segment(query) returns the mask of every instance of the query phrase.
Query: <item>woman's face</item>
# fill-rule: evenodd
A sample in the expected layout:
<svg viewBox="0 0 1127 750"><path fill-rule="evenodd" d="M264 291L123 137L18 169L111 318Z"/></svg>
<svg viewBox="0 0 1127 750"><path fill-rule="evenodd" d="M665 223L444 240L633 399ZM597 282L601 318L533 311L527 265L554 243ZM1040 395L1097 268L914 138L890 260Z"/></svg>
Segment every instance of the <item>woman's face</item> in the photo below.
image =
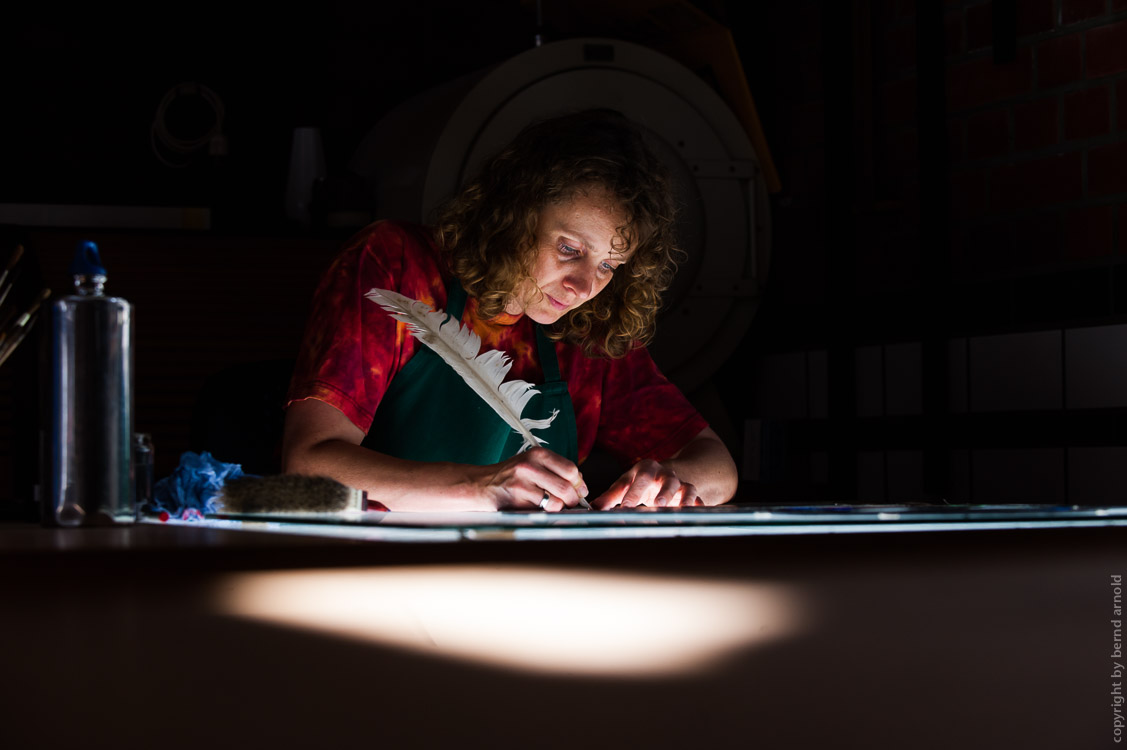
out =
<svg viewBox="0 0 1127 750"><path fill-rule="evenodd" d="M536 242L537 248L531 276L511 297L504 311L512 314L523 313L538 323L549 325L598 294L608 285L616 269L628 260L630 252L620 252L625 243L616 230L627 222L622 209L603 187L594 187L578 193L570 200L548 205L541 210L538 220Z"/></svg>

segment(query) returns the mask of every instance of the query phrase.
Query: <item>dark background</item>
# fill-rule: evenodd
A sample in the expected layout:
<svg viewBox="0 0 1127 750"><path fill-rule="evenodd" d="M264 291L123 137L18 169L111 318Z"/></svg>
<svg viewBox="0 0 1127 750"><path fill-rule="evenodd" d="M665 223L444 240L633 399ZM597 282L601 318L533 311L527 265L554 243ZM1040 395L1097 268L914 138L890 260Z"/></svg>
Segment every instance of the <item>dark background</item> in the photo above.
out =
<svg viewBox="0 0 1127 750"><path fill-rule="evenodd" d="M701 1L691 4L731 29L782 187L772 197L772 267L762 305L736 355L713 381L727 412L722 429L742 469L748 497L820 500L1118 501L1127 463L1127 365L1117 358L1127 304L1127 144L1127 0L875 0L747 2ZM140 329L138 428L154 432L160 473L171 469L188 440L185 424L205 379L226 366L292 355L313 278L341 238L330 228L301 229L286 221L283 199L292 128L311 124L322 129L333 201L343 208L364 200L345 168L355 148L380 117L408 97L451 78L498 63L528 48L539 27L532 2L327 2L247 14L237 4L210 2L145 8L39 5L4 9L0 82L0 203L203 205L214 208L215 229L192 237L123 231L110 236L130 259L122 281L156 288L176 311L159 328ZM186 80L205 84L223 98L229 153L170 170L153 156L148 130L164 93ZM662 46L645 13L684 3L545 2L541 30L546 40L597 34ZM0 442L19 469L26 436L13 363L0 388L13 428ZM61 264L45 257L79 233L36 230L29 235L45 269ZM235 317L263 332L252 341L223 339ZM210 349L185 352L176 343L208 330ZM642 21L625 25L619 12L634 4Z"/></svg>

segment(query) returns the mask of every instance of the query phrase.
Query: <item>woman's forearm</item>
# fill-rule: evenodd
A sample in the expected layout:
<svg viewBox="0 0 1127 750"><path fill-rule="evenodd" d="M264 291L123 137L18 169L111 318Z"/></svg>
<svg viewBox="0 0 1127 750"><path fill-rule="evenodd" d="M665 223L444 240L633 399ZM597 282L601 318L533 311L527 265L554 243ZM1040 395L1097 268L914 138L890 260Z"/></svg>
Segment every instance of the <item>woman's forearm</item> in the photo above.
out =
<svg viewBox="0 0 1127 750"><path fill-rule="evenodd" d="M312 398L291 404L287 410L282 455L284 473L327 476L353 488L366 490L369 500L378 502L391 510L411 511L442 510L451 511L543 508L554 510L575 506L586 489L578 469L572 462L544 448L533 448L497 464L482 466L445 462L421 462L402 459L368 449L361 445L364 434L337 409Z"/></svg>
<svg viewBox="0 0 1127 750"><path fill-rule="evenodd" d="M370 499L396 510L488 510L490 496L482 490L481 476L474 474L482 468L450 463L423 463L401 459L376 452L360 446L365 435L336 408L313 398L293 403L287 408L282 454L282 470L286 473L327 476L353 488L365 490Z"/></svg>
<svg viewBox="0 0 1127 750"><path fill-rule="evenodd" d="M452 463L424 463L396 458L338 439L330 439L287 454L283 470L287 473L327 476L351 487L366 490L369 500L377 501L391 510L444 510L455 511L492 509L472 474L481 468Z"/></svg>
<svg viewBox="0 0 1127 750"><path fill-rule="evenodd" d="M710 428L706 428L673 458L663 462L668 467L672 468L680 481L694 485L702 501L707 505L718 505L728 501L735 495L738 485L738 476L735 464L726 446L715 432Z"/></svg>

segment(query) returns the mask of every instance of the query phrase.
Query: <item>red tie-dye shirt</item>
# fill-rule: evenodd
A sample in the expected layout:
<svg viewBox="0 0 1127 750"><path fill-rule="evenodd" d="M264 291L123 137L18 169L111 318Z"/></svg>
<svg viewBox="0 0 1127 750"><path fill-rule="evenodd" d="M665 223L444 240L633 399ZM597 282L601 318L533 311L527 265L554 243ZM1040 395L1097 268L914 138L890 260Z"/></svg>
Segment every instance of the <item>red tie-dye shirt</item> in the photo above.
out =
<svg viewBox="0 0 1127 750"><path fill-rule="evenodd" d="M372 288L390 289L443 310L447 302L445 269L428 229L402 222L380 221L355 236L333 262L318 286L287 401L315 398L336 407L365 434L392 379L422 345L375 303L363 297ZM575 412L580 463L596 444L626 465L646 457L662 461L678 451L708 425L682 394L658 371L646 349L637 349L618 360L586 357L579 347L557 341L555 345L562 378L566 380ZM506 351L514 362L507 378L539 383L544 379L536 349L534 322L522 315L503 315L487 320L477 318L475 299L469 298L462 319L481 337L484 347Z"/></svg>

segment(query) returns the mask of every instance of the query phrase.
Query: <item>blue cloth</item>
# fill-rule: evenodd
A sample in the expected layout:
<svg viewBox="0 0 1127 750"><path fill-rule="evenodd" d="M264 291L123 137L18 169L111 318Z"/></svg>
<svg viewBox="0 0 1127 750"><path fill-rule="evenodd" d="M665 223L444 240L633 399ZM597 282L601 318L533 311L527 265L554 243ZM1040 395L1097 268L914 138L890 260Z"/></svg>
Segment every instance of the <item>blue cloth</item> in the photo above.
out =
<svg viewBox="0 0 1127 750"><path fill-rule="evenodd" d="M168 476L158 481L154 486L153 500L143 509L147 512L157 514L165 512L174 517L188 517L215 512L218 508L215 501L221 490L225 481L243 476L243 471L240 464L226 463L217 460L207 451L197 454L191 451L182 453L179 466Z"/></svg>

